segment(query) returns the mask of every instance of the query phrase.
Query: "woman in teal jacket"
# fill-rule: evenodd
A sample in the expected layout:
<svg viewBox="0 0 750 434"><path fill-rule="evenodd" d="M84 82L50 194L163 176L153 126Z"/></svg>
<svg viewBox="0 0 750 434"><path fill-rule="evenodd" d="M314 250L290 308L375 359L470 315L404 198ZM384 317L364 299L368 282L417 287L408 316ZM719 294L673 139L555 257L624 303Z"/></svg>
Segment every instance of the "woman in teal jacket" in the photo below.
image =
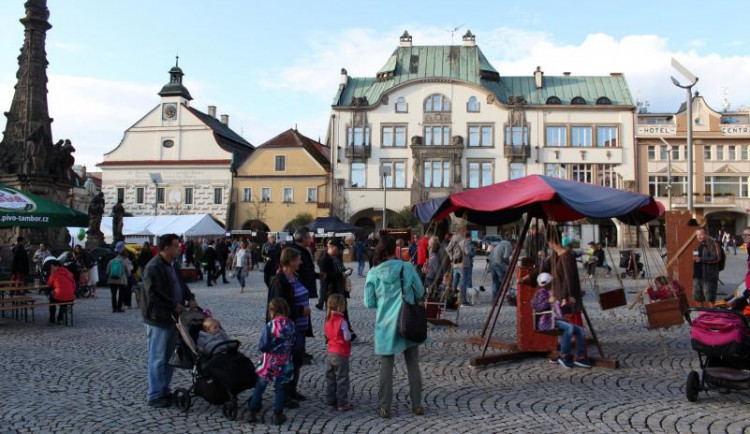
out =
<svg viewBox="0 0 750 434"><path fill-rule="evenodd" d="M383 236L377 245L374 254L374 267L368 272L365 285L364 302L365 307L377 309L375 325L375 353L381 357L378 416L389 419L393 392L393 377L394 355L403 352L405 359L409 381L412 412L416 415L424 415L424 409L421 404L422 387L418 356L418 343L408 341L398 334L398 319L402 304L401 293L402 293L401 276L403 271L403 287L406 300L411 303L424 297L424 288L418 275L412 264L395 258L396 243L392 236Z"/></svg>

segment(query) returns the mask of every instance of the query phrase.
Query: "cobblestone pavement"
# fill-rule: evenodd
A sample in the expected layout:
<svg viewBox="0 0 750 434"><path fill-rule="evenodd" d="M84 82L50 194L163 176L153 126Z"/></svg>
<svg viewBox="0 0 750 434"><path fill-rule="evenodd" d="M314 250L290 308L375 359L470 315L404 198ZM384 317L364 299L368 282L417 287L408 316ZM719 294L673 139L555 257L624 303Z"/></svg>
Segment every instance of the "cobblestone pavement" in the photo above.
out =
<svg viewBox="0 0 750 434"><path fill-rule="evenodd" d="M481 369L469 368L468 358L479 350L465 341L467 337L477 334L488 311L489 293L481 294L479 306L463 309L459 328L434 327L428 343L420 349L426 416L411 416L407 402L408 390L402 358L397 359L392 418L386 421L375 416L379 360L373 355L372 329L375 312L362 308L363 279L355 278L350 312L354 328L360 337L354 345L351 370L352 399L358 406L349 413L336 413L320 401L325 389L322 314L314 309L314 325L318 336L307 344L316 361L303 369L300 390L310 398L298 409L286 411L290 421L282 427L248 423L245 404L249 390L240 396L243 403L237 422L224 419L220 408L197 398L188 416L173 408L158 411L145 405L145 329L137 309L118 315L109 313L109 291L100 287L97 299L82 300L76 305L75 328L45 325L47 312L38 311L35 325L0 318L0 366L4 367L0 382L0 432L125 432L129 433L282 432L319 433L337 432L408 433L418 432L473 433L504 432L750 432L747 410L750 399L743 394L702 394L696 404L685 399L685 378L690 369L697 369L697 357L690 349L687 325L663 332L646 331L640 309L601 312L590 290L585 300L607 354L620 360L621 368L614 370L601 368L566 370L541 358L504 363ZM237 283L210 288L200 284L192 285L200 303L211 310L229 333L243 342L242 351L256 359L266 292L259 272L252 273L248 291L240 295ZM722 273L725 293L745 276L744 252L728 258L727 270ZM512 341L515 328L515 311L504 308L494 337ZM172 387L190 386L189 371L176 371ZM477 286L484 270L484 260L477 261L474 277ZM270 420L271 390L264 400L265 420ZM616 285L615 279L601 279L602 287ZM633 289L646 283L627 282Z"/></svg>

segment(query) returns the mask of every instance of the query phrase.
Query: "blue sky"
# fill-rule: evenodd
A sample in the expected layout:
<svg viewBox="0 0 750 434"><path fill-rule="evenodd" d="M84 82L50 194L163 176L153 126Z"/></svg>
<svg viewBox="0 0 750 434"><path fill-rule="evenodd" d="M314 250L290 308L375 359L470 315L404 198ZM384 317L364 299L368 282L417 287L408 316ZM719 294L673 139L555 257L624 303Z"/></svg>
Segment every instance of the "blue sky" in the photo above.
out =
<svg viewBox="0 0 750 434"><path fill-rule="evenodd" d="M206 1L102 0L48 0L53 28L48 33L47 41L50 100L54 138L70 138L77 149L77 160L90 166L102 160L100 155L116 146L125 130L159 102L156 93L167 80L177 52L196 108L205 111L208 105L218 105L218 113L230 114L230 125L256 146L296 123L303 134L323 139L340 68L345 66L351 75L374 75L398 43L398 36L406 29L414 36L414 44L451 44L451 29L459 26L454 42L469 28L476 34L479 46L502 75L529 75L539 64L547 74L593 75L624 72L634 97L649 101L652 111L675 111L684 95L669 83L671 55L676 57L701 78L698 88L715 109L721 109L725 94L733 109L750 103L750 87L745 82L750 73L750 48L745 33L750 1L722 2L718 8L706 1L687 8L684 1L610 1L529 2L505 1L464 3L452 1L408 2L385 1L373 2L306 1L262 2L219 0ZM24 15L23 0L0 1L0 110L9 109L24 30L18 20Z"/></svg>

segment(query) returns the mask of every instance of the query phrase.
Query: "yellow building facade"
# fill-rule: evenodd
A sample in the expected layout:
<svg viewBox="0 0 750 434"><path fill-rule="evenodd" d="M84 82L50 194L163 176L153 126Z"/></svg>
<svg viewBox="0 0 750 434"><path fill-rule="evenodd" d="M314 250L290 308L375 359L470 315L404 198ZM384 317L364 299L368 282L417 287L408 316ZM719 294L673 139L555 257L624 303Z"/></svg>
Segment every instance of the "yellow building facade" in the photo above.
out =
<svg viewBox="0 0 750 434"><path fill-rule="evenodd" d="M233 196L235 229L272 232L284 231L295 217L302 213L309 213L313 218L330 216L330 173L329 148L301 134L297 130L289 129L258 147L238 168L233 180Z"/></svg>

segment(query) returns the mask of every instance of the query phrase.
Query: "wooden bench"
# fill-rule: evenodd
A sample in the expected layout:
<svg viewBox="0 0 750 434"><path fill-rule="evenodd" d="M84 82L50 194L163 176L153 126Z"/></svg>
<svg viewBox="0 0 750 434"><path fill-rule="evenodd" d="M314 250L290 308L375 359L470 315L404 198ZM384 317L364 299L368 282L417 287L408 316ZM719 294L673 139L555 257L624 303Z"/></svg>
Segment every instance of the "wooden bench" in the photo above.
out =
<svg viewBox="0 0 750 434"><path fill-rule="evenodd" d="M35 318L34 313L35 308L41 308L53 306L60 308L66 307L63 317L64 325L66 326L70 325L72 328L73 324L73 309L75 302L70 300L69 302L65 302L41 303L29 305L31 309L32 313L32 324Z"/></svg>
<svg viewBox="0 0 750 434"><path fill-rule="evenodd" d="M33 313L33 305L35 298L28 296L16 296L14 297L10 297L0 298L0 312L4 318L5 316L5 311L10 311L13 319L20 320L21 315L23 312L24 321L28 321L28 309L31 308Z"/></svg>

